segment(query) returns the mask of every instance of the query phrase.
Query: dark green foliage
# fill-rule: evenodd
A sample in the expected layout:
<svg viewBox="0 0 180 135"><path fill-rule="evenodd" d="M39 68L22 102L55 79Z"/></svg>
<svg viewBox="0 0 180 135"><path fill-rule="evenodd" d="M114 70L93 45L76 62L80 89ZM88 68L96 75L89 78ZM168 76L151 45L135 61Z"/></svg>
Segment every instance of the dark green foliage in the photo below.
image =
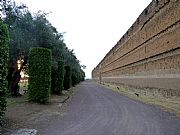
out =
<svg viewBox="0 0 180 135"><path fill-rule="evenodd" d="M57 85L58 86L57 89L57 94L61 94L62 90L64 89L63 85L64 79L64 61L60 60L62 61L58 61L58 74L57 72L58 76L58 80Z"/></svg>
<svg viewBox="0 0 180 135"><path fill-rule="evenodd" d="M6 102L7 86L7 79L6 81L7 73L7 69L8 53L8 39L9 41L8 31L6 25L5 26L1 20L0 22L0 119L4 114L5 109L6 111Z"/></svg>
<svg viewBox="0 0 180 135"><path fill-rule="evenodd" d="M66 66L69 66L71 69L71 78L70 80L72 84L72 86L74 86L80 82L84 80L85 75L83 70L81 68L79 60L77 59L73 51L74 50L68 50L66 53L66 57L64 58L68 59L66 61ZM67 83L63 84L66 85L66 84Z"/></svg>
<svg viewBox="0 0 180 135"><path fill-rule="evenodd" d="M51 65L52 57L51 50L44 48L31 48L29 54L29 84L28 88L29 92L29 99L30 101L34 101L42 103L48 102L50 94L51 82Z"/></svg>
<svg viewBox="0 0 180 135"><path fill-rule="evenodd" d="M80 68L79 75L79 82L78 83L85 80L85 72L81 69Z"/></svg>
<svg viewBox="0 0 180 135"><path fill-rule="evenodd" d="M65 66L65 70L64 81L63 86L64 84L64 89L67 90L71 87L72 82L71 77L72 73L71 72L71 68L69 66Z"/></svg>
<svg viewBox="0 0 180 135"><path fill-rule="evenodd" d="M72 77L71 75L72 82L72 86L75 86L78 82L78 74L76 70L72 70Z"/></svg>
<svg viewBox="0 0 180 135"><path fill-rule="evenodd" d="M82 81L84 81L85 74L84 73L81 69L79 71L74 69L72 71L72 86L74 86Z"/></svg>
<svg viewBox="0 0 180 135"><path fill-rule="evenodd" d="M84 81L85 79L85 72L81 69L80 81Z"/></svg>
<svg viewBox="0 0 180 135"><path fill-rule="evenodd" d="M54 69L56 68L52 66L51 71L51 93L57 94L56 93L57 85L58 77L57 73L57 69Z"/></svg>
<svg viewBox="0 0 180 135"><path fill-rule="evenodd" d="M51 75L52 79L51 84L51 92L55 94L61 94L62 90L64 89L63 85L64 77L64 71L65 73L64 68L64 61L60 60L59 62L58 60L58 67L56 70L53 66L52 68L52 72Z"/></svg>

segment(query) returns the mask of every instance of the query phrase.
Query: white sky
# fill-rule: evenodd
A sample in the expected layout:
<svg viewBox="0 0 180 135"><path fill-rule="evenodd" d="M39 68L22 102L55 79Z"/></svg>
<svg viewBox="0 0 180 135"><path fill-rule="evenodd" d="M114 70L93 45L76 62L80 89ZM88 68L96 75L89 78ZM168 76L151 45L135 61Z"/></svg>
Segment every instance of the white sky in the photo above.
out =
<svg viewBox="0 0 180 135"><path fill-rule="evenodd" d="M91 72L93 69L103 58L109 51L120 39L123 35L130 27L134 22L143 10L149 5L152 0L14 0L17 2L19 1L27 5L29 9L32 13L36 13L39 9L46 12L50 12L48 19L52 24L52 25L56 27L59 32L65 32L64 37L65 42L69 49L73 49L77 57L81 62L82 65L87 65L85 70L86 74L86 78L91 78Z"/></svg>

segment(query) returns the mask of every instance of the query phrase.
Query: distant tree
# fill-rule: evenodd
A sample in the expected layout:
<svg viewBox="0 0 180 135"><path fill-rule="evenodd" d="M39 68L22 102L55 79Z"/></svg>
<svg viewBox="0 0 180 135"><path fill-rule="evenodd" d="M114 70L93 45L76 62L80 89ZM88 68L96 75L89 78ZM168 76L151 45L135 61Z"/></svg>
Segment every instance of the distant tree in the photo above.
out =
<svg viewBox="0 0 180 135"><path fill-rule="evenodd" d="M84 80L85 79L81 79L85 77L85 73L84 72L81 68L80 62L76 57L74 51L75 50L68 50L66 53L66 66L72 67L71 68L71 72L70 76L71 74L71 79L70 81L72 86L74 86L80 82ZM65 82L64 83L65 85Z"/></svg>

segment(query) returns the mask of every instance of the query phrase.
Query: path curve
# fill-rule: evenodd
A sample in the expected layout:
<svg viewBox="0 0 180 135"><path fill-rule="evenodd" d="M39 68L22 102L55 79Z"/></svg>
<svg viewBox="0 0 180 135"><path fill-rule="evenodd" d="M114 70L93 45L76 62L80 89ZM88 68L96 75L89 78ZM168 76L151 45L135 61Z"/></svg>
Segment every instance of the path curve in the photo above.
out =
<svg viewBox="0 0 180 135"><path fill-rule="evenodd" d="M91 81L86 81L78 86L78 92L76 92L68 108L67 112L65 116L54 121L50 123L49 127L45 129L38 131L43 135L180 135L180 119L167 112L165 112L158 108L151 105L148 105L141 102L130 99L117 93L107 89Z"/></svg>

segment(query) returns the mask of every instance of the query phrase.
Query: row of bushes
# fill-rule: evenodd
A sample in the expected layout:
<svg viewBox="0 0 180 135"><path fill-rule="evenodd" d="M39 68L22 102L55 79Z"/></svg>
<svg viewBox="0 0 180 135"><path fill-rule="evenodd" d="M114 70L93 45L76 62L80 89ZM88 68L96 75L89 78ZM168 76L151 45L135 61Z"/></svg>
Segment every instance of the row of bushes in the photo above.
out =
<svg viewBox="0 0 180 135"><path fill-rule="evenodd" d="M52 56L51 51L50 49L42 48L31 48L29 54L29 88L28 86L29 92L29 100L38 102L43 103L47 102L49 100L50 92L57 94L61 94L62 90L64 89L66 90L84 80L84 76L85 76L83 71L78 72L70 67L71 66L64 66L64 61L60 60L59 62L58 60L58 68L56 69L53 67L51 62L52 60Z"/></svg>
<svg viewBox="0 0 180 135"><path fill-rule="evenodd" d="M83 74L79 74L76 70L72 70L69 66L64 66L64 61L58 61L58 68L56 69L52 68L52 53L50 49L42 48L31 48L29 54L29 85L28 87L29 93L28 97L30 101L34 101L42 103L44 103L48 102L50 94L50 90L51 91L56 94L61 94L62 90L64 89L66 90L75 85L84 79L84 75ZM0 24L0 34L1 32L0 39L0 119L3 115L6 108L6 103L7 85L7 81L6 79L7 73L8 49L8 44L7 46L8 38L8 32L6 27L1 21Z"/></svg>
<svg viewBox="0 0 180 135"><path fill-rule="evenodd" d="M7 73L7 69L8 53L8 44L9 36L7 28L5 24L4 25L2 21L0 21L0 120L3 115L4 115L4 111L6 110L6 102L7 86L7 79L6 81Z"/></svg>
<svg viewBox="0 0 180 135"><path fill-rule="evenodd" d="M58 69L54 69L56 68L52 67L52 72L51 79L52 77L51 85L52 83L51 89L52 93L56 94L60 94L64 88L64 90L68 90L71 86L74 86L82 81L84 81L84 79L85 75L83 70L81 69L78 70L80 71L71 68L70 66L64 66L64 62L63 61L59 61L58 64Z"/></svg>

